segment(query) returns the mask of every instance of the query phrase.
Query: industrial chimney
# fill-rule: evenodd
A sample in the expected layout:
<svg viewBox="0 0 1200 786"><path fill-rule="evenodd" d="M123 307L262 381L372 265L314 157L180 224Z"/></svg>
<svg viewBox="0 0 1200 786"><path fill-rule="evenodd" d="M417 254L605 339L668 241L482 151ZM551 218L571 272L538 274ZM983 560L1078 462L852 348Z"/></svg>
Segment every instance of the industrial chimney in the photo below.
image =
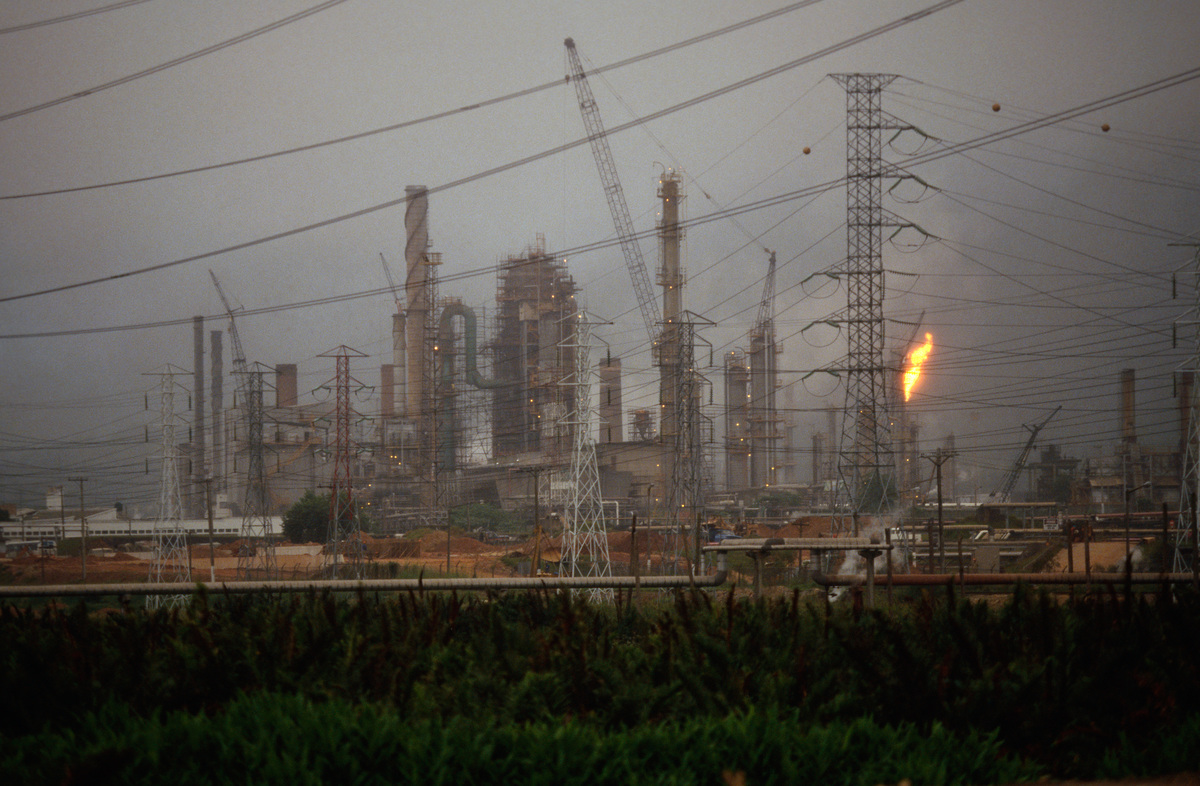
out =
<svg viewBox="0 0 1200 786"><path fill-rule="evenodd" d="M1123 369L1120 373L1121 419L1121 443L1131 445L1137 442L1135 422L1135 369Z"/></svg>
<svg viewBox="0 0 1200 786"><path fill-rule="evenodd" d="M298 373L296 364L276 364L276 406L280 408L289 407L294 407L298 405Z"/></svg>

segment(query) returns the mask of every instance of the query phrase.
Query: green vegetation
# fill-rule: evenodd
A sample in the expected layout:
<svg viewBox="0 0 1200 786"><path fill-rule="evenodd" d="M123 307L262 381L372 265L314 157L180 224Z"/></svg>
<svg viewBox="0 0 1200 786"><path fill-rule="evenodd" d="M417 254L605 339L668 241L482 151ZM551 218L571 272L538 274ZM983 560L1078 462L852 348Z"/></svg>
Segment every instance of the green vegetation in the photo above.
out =
<svg viewBox="0 0 1200 786"><path fill-rule="evenodd" d="M529 516L521 516L489 503L474 503L450 509L450 526L465 532L482 529L505 534L526 534L531 530L528 522Z"/></svg>
<svg viewBox="0 0 1200 786"><path fill-rule="evenodd" d="M305 494L284 513L282 527L284 538L293 543L323 543L329 538L330 508L330 494L317 494L309 489ZM364 532L374 532L374 522L360 509L357 513L359 527Z"/></svg>
<svg viewBox="0 0 1200 786"><path fill-rule="evenodd" d="M199 595L189 608L154 613L135 605L114 613L94 614L84 605L0 611L0 690L8 709L0 718L6 749L0 782L60 782L109 768L117 781L296 782L421 780L449 783L523 775L537 782L719 782L721 771L745 771L750 783L999 783L1053 777L1144 775L1198 768L1200 752L1200 596L1193 590L1155 596L1095 596L1068 605L1019 589L1003 607L922 597L907 605L874 611L804 602L799 595L765 602L681 592L671 602L592 606L565 594L527 593L462 598L447 594L221 597Z"/></svg>

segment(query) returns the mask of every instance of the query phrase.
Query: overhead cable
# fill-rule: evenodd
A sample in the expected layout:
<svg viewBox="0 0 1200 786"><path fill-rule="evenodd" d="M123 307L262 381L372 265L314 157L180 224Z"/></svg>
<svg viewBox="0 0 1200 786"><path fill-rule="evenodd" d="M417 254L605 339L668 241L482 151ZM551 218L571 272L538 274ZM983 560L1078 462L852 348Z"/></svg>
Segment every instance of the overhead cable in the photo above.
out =
<svg viewBox="0 0 1200 786"><path fill-rule="evenodd" d="M0 200L19 199L79 192L152 181L199 173L262 161L354 141L419 125L492 106L558 87L563 84L560 78L545 83L482 101L435 113L422 117L323 141L219 163L89 185L62 188L12 195L0 196ZM784 7L672 44L593 69L588 74L598 74L637 63L762 22L816 3L823 0L802 0Z"/></svg>
<svg viewBox="0 0 1200 786"><path fill-rule="evenodd" d="M306 10L227 40L174 59L79 92L47 101L34 106L0 115L0 122L23 116L66 103L155 74L247 41L346 2L346 0L325 0L327 1Z"/></svg>
<svg viewBox="0 0 1200 786"><path fill-rule="evenodd" d="M5 28L0 28L0 35L24 31L87 17L144 3L151 0L125 0L117 2L104 6L48 19L12 26Z"/></svg>
<svg viewBox="0 0 1200 786"><path fill-rule="evenodd" d="M188 263L207 259L265 244L368 215L404 204L408 197L401 197L344 214L211 251L111 275L1 298L1 303L75 289L101 283L111 282ZM769 70L609 129L605 135L612 135L691 107L785 72L933 14L964 1L962 0L944 0L928 8ZM559 154L590 143L588 136L574 141L428 189L426 193L431 195L515 169L545 158ZM841 184L843 178L794 193L794 198ZM737 208L722 215L739 215Z"/></svg>

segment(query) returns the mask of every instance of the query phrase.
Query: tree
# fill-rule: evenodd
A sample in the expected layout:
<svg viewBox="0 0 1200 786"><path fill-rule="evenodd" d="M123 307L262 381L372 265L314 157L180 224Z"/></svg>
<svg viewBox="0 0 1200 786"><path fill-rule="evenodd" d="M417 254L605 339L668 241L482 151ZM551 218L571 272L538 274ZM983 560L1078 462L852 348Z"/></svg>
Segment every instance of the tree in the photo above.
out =
<svg viewBox="0 0 1200 786"><path fill-rule="evenodd" d="M527 529L522 519L513 513L489 503L470 503L470 504L452 508L449 514L451 526L462 528L493 530L497 532L510 533Z"/></svg>
<svg viewBox="0 0 1200 786"><path fill-rule="evenodd" d="M285 512L282 526L284 535L287 540L294 543L314 542L323 543L327 541L329 536L330 510L330 493L318 495L309 489L306 494ZM359 528L363 532L375 532L375 523L363 510L356 510Z"/></svg>
<svg viewBox="0 0 1200 786"><path fill-rule="evenodd" d="M282 525L284 535L287 540L294 543L315 542L323 542L327 539L330 515L330 494L317 495L309 489L302 497L285 512Z"/></svg>

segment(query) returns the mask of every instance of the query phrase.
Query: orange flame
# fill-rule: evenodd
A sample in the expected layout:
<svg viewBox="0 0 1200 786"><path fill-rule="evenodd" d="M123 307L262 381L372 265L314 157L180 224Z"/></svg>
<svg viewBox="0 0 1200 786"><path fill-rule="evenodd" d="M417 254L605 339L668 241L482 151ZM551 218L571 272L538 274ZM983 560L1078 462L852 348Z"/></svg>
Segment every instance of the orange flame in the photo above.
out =
<svg viewBox="0 0 1200 786"><path fill-rule="evenodd" d="M925 333L925 343L910 352L908 358L909 364L904 373L903 380L904 398L906 402L910 399L912 391L920 377L922 366L932 351L933 347L931 333Z"/></svg>

